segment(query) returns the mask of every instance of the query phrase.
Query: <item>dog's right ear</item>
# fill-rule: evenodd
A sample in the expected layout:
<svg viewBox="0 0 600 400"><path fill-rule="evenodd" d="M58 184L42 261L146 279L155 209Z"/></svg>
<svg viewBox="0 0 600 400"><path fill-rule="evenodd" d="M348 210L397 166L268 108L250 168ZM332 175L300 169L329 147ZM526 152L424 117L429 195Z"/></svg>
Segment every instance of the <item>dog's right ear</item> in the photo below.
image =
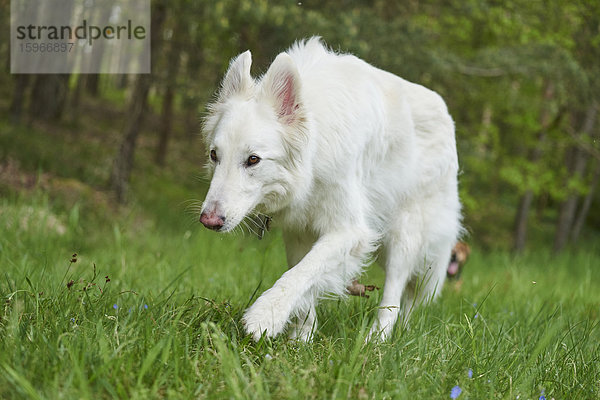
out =
<svg viewBox="0 0 600 400"><path fill-rule="evenodd" d="M254 81L250 75L250 71L252 60L250 51L248 50L234 58L230 63L229 67L223 80L221 86L219 93L219 100L221 101L235 94L243 93L251 89L254 85Z"/></svg>
<svg viewBox="0 0 600 400"><path fill-rule="evenodd" d="M289 125L301 119L302 119L302 105L300 93L300 87L301 85L298 70L292 58L286 53L281 53L276 58L271 65L264 77L263 82L263 92L272 103L280 120Z"/></svg>

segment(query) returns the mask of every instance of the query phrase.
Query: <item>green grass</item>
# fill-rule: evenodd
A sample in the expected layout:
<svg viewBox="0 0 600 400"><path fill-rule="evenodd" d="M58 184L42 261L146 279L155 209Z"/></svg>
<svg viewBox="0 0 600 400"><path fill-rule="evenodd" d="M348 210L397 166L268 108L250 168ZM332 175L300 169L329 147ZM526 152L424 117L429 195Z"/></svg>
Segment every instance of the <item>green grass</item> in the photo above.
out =
<svg viewBox="0 0 600 400"><path fill-rule="evenodd" d="M462 387L461 398L537 398L544 389L548 398L597 398L600 356L598 322L600 309L598 255L589 250L556 258L540 251L517 259L504 254L473 254L460 289L449 283L437 303L416 310L409 331L397 331L390 343L362 345L365 332L375 314L377 294L369 299L327 300L319 307L320 328L314 343L304 344L280 338L253 343L244 335L239 319L256 288L264 291L284 270L284 250L278 231L262 241L252 238L220 236L194 227L176 234L131 223L93 226L53 207L41 194L32 199L5 199L0 204L2 228L0 243L0 294L4 303L0 323L0 398L448 398L453 385ZM382 273L374 269L367 280L381 284ZM77 262L70 262L75 251Z"/></svg>
<svg viewBox="0 0 600 400"><path fill-rule="evenodd" d="M132 204L118 209L96 187L81 183L81 178L92 175L90 182L101 182L113 148L90 147L86 151L97 155L86 160L60 152L67 145L32 129L15 138L13 129L0 125L0 142L12 146L2 156L17 158L24 169L35 175L51 174L48 182L27 190L0 187L0 398L136 399L257 398L447 399L454 385L463 389L459 399L537 399L543 392L547 399L600 399L600 252L592 245L556 256L541 249L516 257L504 252L482 252L475 249L463 275L462 285L447 284L438 302L415 310L409 330L397 330L389 343L363 344L364 336L374 318L380 292L368 299L326 300L318 308L320 327L313 343L306 344L279 338L253 343L243 332L239 318L256 293L267 289L285 271L285 256L280 232L274 231L261 241L253 237L219 235L200 228L185 211L185 200L202 197L205 186L193 177L194 162L185 159L174 168L162 171L148 163L150 145L142 146L133 183ZM372 265L363 281L382 285L383 273Z"/></svg>

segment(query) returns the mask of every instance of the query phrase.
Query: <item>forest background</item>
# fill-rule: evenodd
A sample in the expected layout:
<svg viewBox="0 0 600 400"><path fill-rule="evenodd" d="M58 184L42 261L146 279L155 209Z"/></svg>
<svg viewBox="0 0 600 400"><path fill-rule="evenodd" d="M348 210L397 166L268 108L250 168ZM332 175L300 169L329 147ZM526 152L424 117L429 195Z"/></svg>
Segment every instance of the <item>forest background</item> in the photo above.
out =
<svg viewBox="0 0 600 400"><path fill-rule="evenodd" d="M221 0L152 2L152 75L8 75L9 45L8 30L0 31L0 59L7 60L0 77L2 124L43 124L59 142L66 137L60 126L76 127L80 135L102 136L86 125L82 114L100 120L111 119L111 129L120 132L116 138L106 132L106 152L97 177L81 176L81 180L100 190L112 190L123 203L132 174L144 173L134 159L139 141L154 142L154 162L164 169L186 158L198 172L207 154L197 136L200 130L199 118L214 92L231 57L250 48L254 56L253 73L262 74L275 56L296 40L319 34L333 50L353 53L376 66L438 91L446 100L454 118L461 166L460 187L469 239L485 247L523 250L527 245L552 247L556 251L582 240L598 240L600 221L598 182L600 178L600 154L598 112L600 53L600 6L595 1L410 1L400 2L378 1L278 2ZM3 26L9 26L8 0L1 3ZM5 165L11 158L10 145L2 147L0 158ZM188 143L185 154L173 154L178 142ZM30 167L41 167L38 161L31 159L25 163Z"/></svg>
<svg viewBox="0 0 600 400"><path fill-rule="evenodd" d="M152 0L152 74L10 74L10 0L0 1L0 199L0 398L448 398L598 398L600 377L600 277L600 2L592 0L302 1L232 0ZM410 330L397 329L389 343L364 345L364 336L376 313L380 291L374 291L369 299L324 300L318 310L320 325L313 344L301 344L280 338L252 343L239 322L245 308L286 270L281 232L275 228L260 241L253 235L217 235L198 224L198 205L209 186L202 169L208 155L200 137L201 118L232 57L250 48L255 76L265 72L274 57L296 40L319 34L334 51L353 53L374 65L441 93L455 121L466 240L473 250L460 280L447 283L439 301L414 313ZM371 266L360 279L381 286L383 271Z"/></svg>

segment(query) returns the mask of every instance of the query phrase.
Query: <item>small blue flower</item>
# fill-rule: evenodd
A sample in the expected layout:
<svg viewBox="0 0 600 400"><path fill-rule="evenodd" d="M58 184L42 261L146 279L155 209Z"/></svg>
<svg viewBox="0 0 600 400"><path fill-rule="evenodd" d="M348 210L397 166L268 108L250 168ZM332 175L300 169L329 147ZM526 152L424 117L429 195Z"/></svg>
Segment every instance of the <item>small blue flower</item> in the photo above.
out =
<svg viewBox="0 0 600 400"><path fill-rule="evenodd" d="M455 399L458 398L462 391L462 389L457 385L451 389L450 397L451 399Z"/></svg>
<svg viewBox="0 0 600 400"><path fill-rule="evenodd" d="M75 319L73 318L71 318L70 321L74 323L75 323Z"/></svg>
<svg viewBox="0 0 600 400"><path fill-rule="evenodd" d="M148 309L148 305L146 304L144 304L144 309Z"/></svg>
<svg viewBox="0 0 600 400"><path fill-rule="evenodd" d="M113 304L113 309L116 309L114 310L118 309L118 305L117 304Z"/></svg>
<svg viewBox="0 0 600 400"><path fill-rule="evenodd" d="M479 317L479 313L476 313L474 316L475 319Z"/></svg>
<svg viewBox="0 0 600 400"><path fill-rule="evenodd" d="M542 394L539 398L538 400L546 400L546 397Z"/></svg>
<svg viewBox="0 0 600 400"><path fill-rule="evenodd" d="M468 372L468 376L471 380L473 376L473 370L469 368Z"/></svg>

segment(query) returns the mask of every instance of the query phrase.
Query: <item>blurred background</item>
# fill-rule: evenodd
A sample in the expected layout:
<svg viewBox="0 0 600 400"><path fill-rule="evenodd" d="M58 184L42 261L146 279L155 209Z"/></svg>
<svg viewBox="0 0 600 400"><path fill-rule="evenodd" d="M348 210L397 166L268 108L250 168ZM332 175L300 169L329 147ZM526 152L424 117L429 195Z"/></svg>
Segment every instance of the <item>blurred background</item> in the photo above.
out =
<svg viewBox="0 0 600 400"><path fill-rule="evenodd" d="M80 231L83 236L95 234L90 224L99 226L109 221L151 221L139 229L187 230L196 217L186 202L203 198L208 182L201 176L206 153L199 135L205 104L210 101L232 56L250 48L253 55L252 74L263 74L274 57L296 40L318 34L335 51L351 52L378 67L436 90L445 98L455 122L459 157L461 164L460 189L469 241L481 248L517 251L542 247L556 251L597 244L600 237L600 115L600 1L523 0L369 1L152 0L152 73L148 75L38 75L10 74L9 46L10 0L0 0L0 59L5 61L0 71L0 200L0 221L3 208L32 201L47 203L59 216L54 226L87 223Z"/></svg>

